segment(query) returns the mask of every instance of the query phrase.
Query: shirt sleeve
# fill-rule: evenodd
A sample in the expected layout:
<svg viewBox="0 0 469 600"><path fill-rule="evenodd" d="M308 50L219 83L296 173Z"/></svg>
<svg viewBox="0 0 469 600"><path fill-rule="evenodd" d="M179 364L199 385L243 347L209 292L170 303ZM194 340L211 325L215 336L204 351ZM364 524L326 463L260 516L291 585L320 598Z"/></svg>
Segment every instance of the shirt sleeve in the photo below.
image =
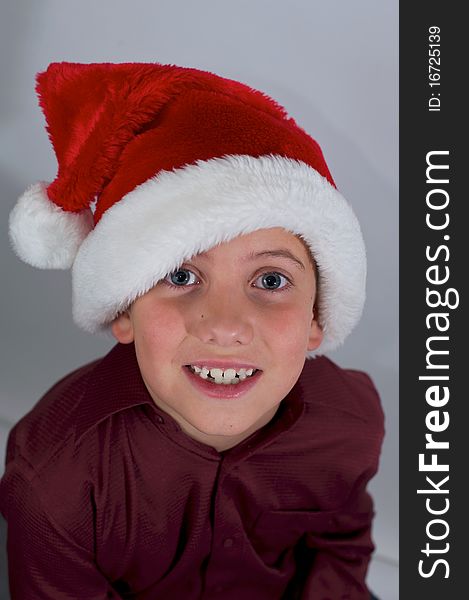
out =
<svg viewBox="0 0 469 600"><path fill-rule="evenodd" d="M311 559L311 565L307 571L299 598L305 600L369 600L370 594L365 582L370 559L375 547L372 541L371 534L372 521L374 516L372 496L361 485L348 504L330 519L327 529L322 532L308 533L306 537L306 545L310 550L306 553Z"/></svg>
<svg viewBox="0 0 469 600"><path fill-rule="evenodd" d="M0 484L1 510L7 522L7 551L10 594L12 600L24 600L29 597L38 600L99 600L120 598L97 567L90 551L77 543L51 515L42 501L37 489L21 469L16 464L5 475Z"/></svg>

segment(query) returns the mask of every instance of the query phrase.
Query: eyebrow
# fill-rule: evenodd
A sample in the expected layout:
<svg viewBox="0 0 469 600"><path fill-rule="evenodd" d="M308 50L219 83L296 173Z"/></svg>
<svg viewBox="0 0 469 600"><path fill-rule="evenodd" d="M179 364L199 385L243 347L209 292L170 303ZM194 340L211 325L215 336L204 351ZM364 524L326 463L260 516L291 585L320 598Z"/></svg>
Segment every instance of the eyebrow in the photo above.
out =
<svg viewBox="0 0 469 600"><path fill-rule="evenodd" d="M304 264L287 249L277 249L271 250L264 251L257 253L251 252L247 257L248 260L254 260L257 258L266 256L269 257L278 257L285 258L295 263L301 270L305 270Z"/></svg>
<svg viewBox="0 0 469 600"><path fill-rule="evenodd" d="M278 257L285 258L291 261L297 265L302 271L305 271L305 265L287 249L283 248L269 250L258 252L251 252L243 259L251 261L261 257L272 257L276 258ZM205 253L201 253L197 256L205 259L210 261L210 259Z"/></svg>

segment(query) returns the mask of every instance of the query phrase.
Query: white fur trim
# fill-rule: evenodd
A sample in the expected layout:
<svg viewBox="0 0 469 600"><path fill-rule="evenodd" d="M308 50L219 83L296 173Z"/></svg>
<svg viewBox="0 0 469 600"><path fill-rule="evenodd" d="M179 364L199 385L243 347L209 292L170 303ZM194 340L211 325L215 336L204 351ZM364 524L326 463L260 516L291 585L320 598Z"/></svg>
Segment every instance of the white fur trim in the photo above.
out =
<svg viewBox="0 0 469 600"><path fill-rule="evenodd" d="M282 227L302 236L311 249L319 268L319 318L325 337L318 350L308 353L308 357L334 349L341 344L360 318L365 296L366 262L364 243L358 222L350 206L337 190L317 172L303 162L271 155L258 157L239 155L207 160L173 171L162 172L139 186L107 210L80 248L73 266L73 309L75 322L86 330L94 332L108 327L110 321L136 298L152 288L154 284L192 256L239 235L263 228Z"/></svg>
<svg viewBox="0 0 469 600"><path fill-rule="evenodd" d="M84 210L78 213L66 212L47 197L46 182L39 182L29 187L19 199L9 215L9 234L14 251L25 262L37 268L50 269L67 269L71 267L81 243L93 227L93 217L90 210Z"/></svg>

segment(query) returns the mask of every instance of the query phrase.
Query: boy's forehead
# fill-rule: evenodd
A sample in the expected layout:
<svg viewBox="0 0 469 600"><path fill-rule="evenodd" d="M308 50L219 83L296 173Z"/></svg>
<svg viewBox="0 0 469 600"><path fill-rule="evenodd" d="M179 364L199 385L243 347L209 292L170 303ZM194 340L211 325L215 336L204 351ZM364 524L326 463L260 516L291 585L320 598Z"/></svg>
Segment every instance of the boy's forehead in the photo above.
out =
<svg viewBox="0 0 469 600"><path fill-rule="evenodd" d="M264 251L274 250L278 248L286 248L292 251L300 249L301 244L308 253L309 249L305 243L300 237L281 227L272 228L258 229L252 232L239 235L227 241L222 242L212 247L197 254L197 256L210 256L217 248L221 247L248 253L261 253Z"/></svg>
<svg viewBox="0 0 469 600"><path fill-rule="evenodd" d="M209 261L212 259L214 254L220 249L235 252L242 260L252 260L261 256L282 257L300 259L300 264L302 265L306 256L314 269L315 265L311 251L307 243L299 235L295 234L288 230L281 227L270 228L259 229L252 232L240 235L228 241L223 242L202 252L198 253L193 256Z"/></svg>

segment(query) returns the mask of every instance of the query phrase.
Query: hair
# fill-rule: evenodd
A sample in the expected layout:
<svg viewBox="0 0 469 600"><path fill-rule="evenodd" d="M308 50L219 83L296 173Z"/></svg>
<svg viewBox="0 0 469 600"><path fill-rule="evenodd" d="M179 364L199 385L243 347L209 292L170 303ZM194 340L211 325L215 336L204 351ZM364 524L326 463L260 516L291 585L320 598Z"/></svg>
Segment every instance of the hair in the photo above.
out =
<svg viewBox="0 0 469 600"><path fill-rule="evenodd" d="M319 273L319 269L310 247L300 234L295 234L295 237L301 242L304 247L306 251L311 265L314 273L316 286L316 293L314 305L314 309L316 317L319 322L318 307L318 303L320 290Z"/></svg>

